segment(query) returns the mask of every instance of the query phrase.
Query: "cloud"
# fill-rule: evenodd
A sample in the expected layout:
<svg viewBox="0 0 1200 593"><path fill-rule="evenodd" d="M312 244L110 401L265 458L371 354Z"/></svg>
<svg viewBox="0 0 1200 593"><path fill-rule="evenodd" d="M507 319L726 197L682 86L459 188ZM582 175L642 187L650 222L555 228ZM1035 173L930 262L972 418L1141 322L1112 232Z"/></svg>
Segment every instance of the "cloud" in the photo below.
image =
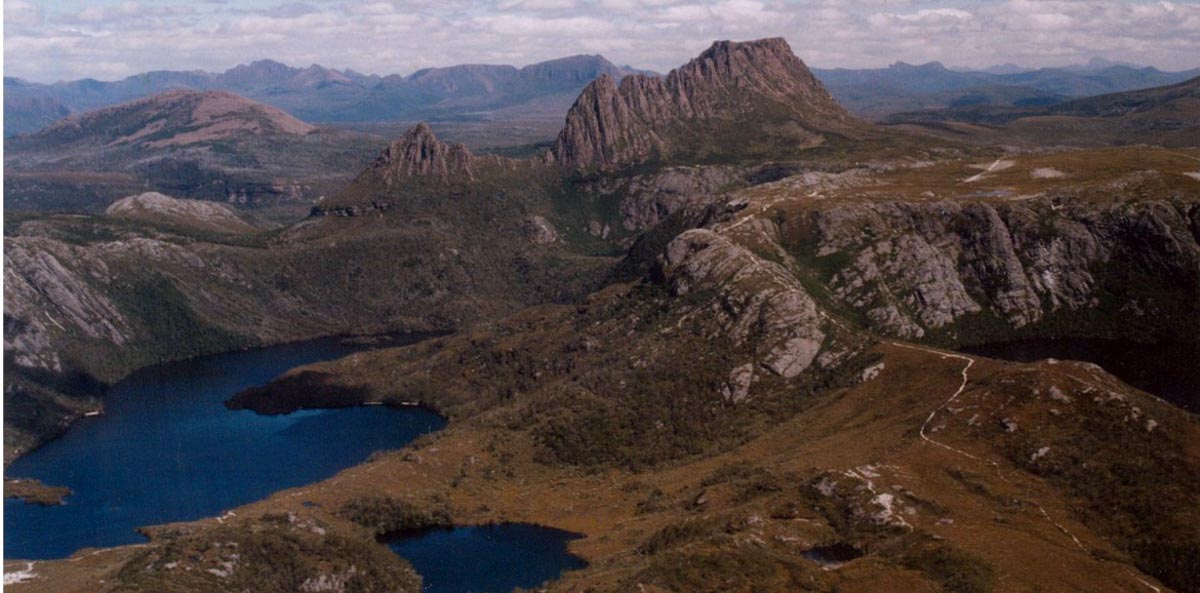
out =
<svg viewBox="0 0 1200 593"><path fill-rule="evenodd" d="M42 24L43 20L43 12L40 6L34 4L23 0L10 0L4 4L4 16L5 24L9 26L16 25L36 26Z"/></svg>
<svg viewBox="0 0 1200 593"><path fill-rule="evenodd" d="M204 69L217 71L261 57L298 65L314 63L372 73L407 73L422 67L481 62L525 64L577 53L602 53L615 62L665 71L689 59L716 39L749 39L783 35L806 62L819 67L879 67L898 60L917 63L936 59L952 65L980 67L1008 61L1036 67L1081 62L1095 56L1180 69L1200 66L1200 4L1127 0L820 0L279 0L203 1L64 0L50 4L10 0L5 3L5 58L11 74L41 81L86 77L113 78L155 69Z"/></svg>

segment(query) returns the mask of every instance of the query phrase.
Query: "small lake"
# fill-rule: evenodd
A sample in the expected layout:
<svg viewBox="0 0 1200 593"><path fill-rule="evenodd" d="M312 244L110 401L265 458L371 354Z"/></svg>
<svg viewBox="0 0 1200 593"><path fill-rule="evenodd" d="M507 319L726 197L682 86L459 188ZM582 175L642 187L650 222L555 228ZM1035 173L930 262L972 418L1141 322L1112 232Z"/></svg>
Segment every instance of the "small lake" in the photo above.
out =
<svg viewBox="0 0 1200 593"><path fill-rule="evenodd" d="M13 462L5 477L36 478L49 485L70 487L74 492L62 506L42 507L10 499L5 501L4 541L6 558L33 559L63 558L83 547L113 546L145 541L135 527L207 517L265 497L276 491L318 481L365 460L375 450L400 448L417 437L444 427L444 419L420 407L397 409L381 406L302 411L280 416L262 416L250 411L228 411L222 403L239 390L265 383L295 366L338 358L368 347L332 338L200 358L142 369L113 387L104 399L105 415L78 420L65 435ZM418 341L427 336L409 336L381 344L391 346Z"/></svg>
<svg viewBox="0 0 1200 593"><path fill-rule="evenodd" d="M567 551L568 542L580 536L570 532L527 524L514 523L491 525L432 529L402 534L387 540L389 547L411 563L424 580L423 593L508 593L517 587L531 589L560 576L563 571L583 568L587 563Z"/></svg>
<svg viewBox="0 0 1200 593"><path fill-rule="evenodd" d="M1013 361L1030 362L1047 358L1087 361L1098 365L1128 384L1159 397L1193 413L1200 413L1200 344L1168 343L1149 344L1120 340L1073 338L1055 339L1029 339L980 345L961 349L966 353Z"/></svg>

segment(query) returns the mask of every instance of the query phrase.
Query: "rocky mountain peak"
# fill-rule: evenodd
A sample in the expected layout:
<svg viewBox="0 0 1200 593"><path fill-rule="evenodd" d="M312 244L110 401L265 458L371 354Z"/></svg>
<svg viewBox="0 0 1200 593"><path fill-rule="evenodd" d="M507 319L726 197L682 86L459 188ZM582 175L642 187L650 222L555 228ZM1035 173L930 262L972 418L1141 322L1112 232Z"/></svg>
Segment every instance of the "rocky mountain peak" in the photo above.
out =
<svg viewBox="0 0 1200 593"><path fill-rule="evenodd" d="M367 173L380 177L388 187L401 180L416 177L433 178L448 184L452 177L474 179L472 165L476 158L462 143L451 145L439 140L430 127L422 122L410 129L398 140L392 143L376 160Z"/></svg>
<svg viewBox="0 0 1200 593"><path fill-rule="evenodd" d="M557 164L575 168L613 169L646 161L699 152L699 157L731 156L743 146L741 135L752 144L767 144L783 150L799 148L822 141L821 132L841 133L862 126L840 107L782 37L746 42L718 41L699 56L662 78L642 75L624 76L619 83L612 77L603 74L585 88L570 111L551 155ZM780 137L780 130L786 129L790 139Z"/></svg>

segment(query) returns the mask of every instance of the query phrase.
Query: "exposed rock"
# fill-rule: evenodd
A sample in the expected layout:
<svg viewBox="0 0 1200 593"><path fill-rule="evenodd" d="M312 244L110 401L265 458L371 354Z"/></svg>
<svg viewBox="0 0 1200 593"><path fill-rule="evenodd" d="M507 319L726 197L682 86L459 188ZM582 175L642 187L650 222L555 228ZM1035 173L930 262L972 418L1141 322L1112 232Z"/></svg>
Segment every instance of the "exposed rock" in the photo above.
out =
<svg viewBox="0 0 1200 593"><path fill-rule="evenodd" d="M720 190L739 180L738 169L731 167L674 167L654 174L632 178L624 189L626 193L619 206L624 228L631 231L647 230L657 225L672 214L688 207L708 203L720 194Z"/></svg>
<svg viewBox="0 0 1200 593"><path fill-rule="evenodd" d="M723 389L722 394L726 400L732 403L738 403L745 400L748 396L750 387L754 379L754 365L751 363L747 363L734 368L730 373L728 382Z"/></svg>
<svg viewBox="0 0 1200 593"><path fill-rule="evenodd" d="M761 136L782 135L781 143L794 147L820 143L822 131L844 132L861 127L839 106L782 38L739 43L721 40L693 60L662 78L639 75L626 76L618 84L611 76L603 75L586 87L570 111L552 153L554 162L569 167L607 170L709 148L714 154L747 147L712 146L717 136L735 126L743 132Z"/></svg>
<svg viewBox="0 0 1200 593"><path fill-rule="evenodd" d="M118 346L125 345L130 330L127 321L120 311L104 293L94 288L87 275L102 282L107 280L108 265L90 250L43 238L12 237L5 239L5 350L18 365L57 371L62 370L58 353L52 346L51 332L64 332L84 339L106 341Z"/></svg>
<svg viewBox="0 0 1200 593"><path fill-rule="evenodd" d="M1200 248L1181 209L1167 202L1081 203L1061 209L1048 197L1011 204L944 202L913 202L834 203L812 212L817 238L814 249L818 257L849 257L848 264L834 272L829 287L838 298L865 315L875 330L902 337L919 337L974 313L989 312L1016 328L1037 322L1059 310L1082 310L1097 306L1102 286L1097 274L1106 269L1132 269L1185 286L1200 286Z"/></svg>
<svg viewBox="0 0 1200 593"><path fill-rule="evenodd" d="M524 221L522 231L527 238L532 242L536 244L543 245L554 243L558 240L558 234L551 223L541 216L531 216Z"/></svg>
<svg viewBox="0 0 1200 593"><path fill-rule="evenodd" d="M378 177L388 186L409 178L418 177L432 178L444 183L449 183L453 180L474 180L473 165L476 158L461 142L452 146L438 139L427 124L421 123L407 131L403 137L390 145L364 174Z"/></svg>
<svg viewBox="0 0 1200 593"><path fill-rule="evenodd" d="M221 232L251 232L255 228L247 223L230 208L222 204L209 201L178 199L155 192L146 192L119 200L105 209L105 215L113 217L140 220Z"/></svg>
<svg viewBox="0 0 1200 593"><path fill-rule="evenodd" d="M795 378L813 363L827 336L822 330L823 320L813 300L794 277L774 263L763 260L715 232L704 229L694 229L682 233L667 246L664 255L664 275L677 295L685 295L695 289L716 289L718 296L712 312L734 344L740 344L753 336L762 355L758 362L766 369L785 378Z"/></svg>

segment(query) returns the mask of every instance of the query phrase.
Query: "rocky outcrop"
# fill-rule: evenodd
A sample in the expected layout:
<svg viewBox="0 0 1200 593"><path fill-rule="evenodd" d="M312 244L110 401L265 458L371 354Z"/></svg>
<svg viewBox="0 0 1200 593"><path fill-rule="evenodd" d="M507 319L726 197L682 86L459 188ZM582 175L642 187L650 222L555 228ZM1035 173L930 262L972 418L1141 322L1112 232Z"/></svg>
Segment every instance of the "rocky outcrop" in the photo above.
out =
<svg viewBox="0 0 1200 593"><path fill-rule="evenodd" d="M552 152L552 159L561 166L607 170L709 148L715 153L745 149L741 146L710 147L706 145L731 139L722 136L732 132L765 137L783 131L788 138L782 140L794 148L820 142L822 132L844 133L861 126L839 106L782 38L740 43L720 40L695 59L662 78L639 75L626 76L618 83L612 77L602 76L586 87L568 114L565 125ZM740 130L729 129L735 123Z"/></svg>
<svg viewBox="0 0 1200 593"><path fill-rule="evenodd" d="M1015 330L1041 322L1058 313L1110 308L1103 314L1144 316L1149 319L1173 306L1184 306L1200 292L1200 249L1188 216L1197 206L1158 201L1059 204L1048 197L1003 204L956 201L841 203L810 212L816 227L816 257L847 260L832 276L828 286L836 297L863 314L876 331L917 339L973 314L993 315Z"/></svg>
<svg viewBox="0 0 1200 593"><path fill-rule="evenodd" d="M762 354L757 362L762 369L788 379L798 376L813 364L826 342L825 321L814 301L794 277L778 265L764 260L719 234L707 229L694 229L682 233L667 246L663 256L663 275L676 295L683 296L695 291L712 290L718 295L701 315L717 322L726 336L737 346L754 341L754 350ZM738 367L731 376L726 396L731 399L743 399L750 383L746 368Z"/></svg>
<svg viewBox="0 0 1200 593"><path fill-rule="evenodd" d="M366 177L380 180L388 187L413 179L431 180L443 184L475 180L476 170L481 162L500 163L500 157L474 155L461 143L450 145L437 138L427 123L420 123L407 131L404 136L390 145L362 175Z"/></svg>
<svg viewBox="0 0 1200 593"><path fill-rule="evenodd" d="M437 139L432 130L427 124L421 123L411 129L399 140L391 144L373 164L372 170L381 176L388 185L406 177L425 176L437 178L448 183L450 176L463 176L473 180L472 165L473 154L461 143L451 146Z"/></svg>
<svg viewBox="0 0 1200 593"><path fill-rule="evenodd" d="M558 240L558 234L553 225L545 217L536 215L526 218L522 223L521 231L528 240L535 244L542 245L546 245L554 243Z"/></svg>
<svg viewBox="0 0 1200 593"><path fill-rule="evenodd" d="M254 231L254 227L246 222L228 206L209 201L178 199L156 192L146 192L119 200L105 209L104 214L111 217L138 220L175 226L220 232L235 233Z"/></svg>
<svg viewBox="0 0 1200 593"><path fill-rule="evenodd" d="M92 285L112 281L107 263L93 251L42 238L6 238L5 243L5 321L4 344L5 353L18 365L62 372L63 364L58 349L54 348L53 334L62 333L75 336L80 339L107 342L119 347L127 343L130 331L129 323L111 299Z"/></svg>

